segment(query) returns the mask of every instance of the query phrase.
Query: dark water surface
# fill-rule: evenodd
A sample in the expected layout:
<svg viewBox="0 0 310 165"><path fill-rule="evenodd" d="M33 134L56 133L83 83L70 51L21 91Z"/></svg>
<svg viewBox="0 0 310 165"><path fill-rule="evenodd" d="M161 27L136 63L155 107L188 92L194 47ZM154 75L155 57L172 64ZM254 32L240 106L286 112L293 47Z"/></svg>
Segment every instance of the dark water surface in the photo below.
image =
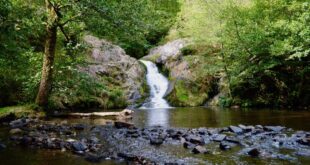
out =
<svg viewBox="0 0 310 165"><path fill-rule="evenodd" d="M190 108L183 108L163 109L141 110L136 110L133 121L137 125L142 127L145 126L149 126L158 125L170 127L184 127L188 128L209 127L225 127L231 125L236 125L240 124L249 125L279 125L284 126L298 130L303 130L310 131L310 111L304 110L302 111L298 110L286 110L264 109L226 109L216 108L192 107Z"/></svg>
<svg viewBox="0 0 310 165"><path fill-rule="evenodd" d="M145 127L159 125L166 127L193 128L204 127L225 127L231 125L236 125L240 124L249 125L279 125L284 126L298 130L303 130L310 131L310 111L277 110L263 109L249 109L245 110L227 109L195 107L195 108L151 109L153 110L136 110L133 119L136 126L141 127ZM0 127L0 139L4 142L8 143L8 148L0 152L0 165L88 165L93 164L86 161L81 157L65 152L25 148L20 146L14 146L8 139L8 133L9 129L5 127ZM216 156L212 155L208 155L204 156L200 155L194 155L190 153L182 147L164 146L159 149L179 155L181 157L192 157L208 161L212 164L292 164L296 164L296 162L283 161L279 160L262 160L236 155L235 151L229 151ZM83 118L75 119L52 119L53 121L58 122L65 120L69 123L105 124L108 120L96 118ZM102 161L100 165L127 164L123 162ZM310 164L310 158L302 157L298 162L298 164ZM218 146L209 146L213 148Z"/></svg>

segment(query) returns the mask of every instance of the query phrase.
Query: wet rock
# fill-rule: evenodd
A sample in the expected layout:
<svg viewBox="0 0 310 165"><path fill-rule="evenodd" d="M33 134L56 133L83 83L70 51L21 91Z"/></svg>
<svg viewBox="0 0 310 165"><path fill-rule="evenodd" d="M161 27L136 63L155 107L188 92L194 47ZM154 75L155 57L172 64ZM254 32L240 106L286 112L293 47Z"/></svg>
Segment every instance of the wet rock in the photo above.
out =
<svg viewBox="0 0 310 165"><path fill-rule="evenodd" d="M229 126L229 130L234 133L239 134L243 133L243 130L241 128L234 126Z"/></svg>
<svg viewBox="0 0 310 165"><path fill-rule="evenodd" d="M301 138L303 139L298 139L297 142L303 145L307 145L310 146L310 138Z"/></svg>
<svg viewBox="0 0 310 165"><path fill-rule="evenodd" d="M248 155L252 156L253 157L258 157L260 155L260 151L256 148L251 149L249 152L248 150Z"/></svg>
<svg viewBox="0 0 310 165"><path fill-rule="evenodd" d="M309 157L310 157L310 150L300 150L294 153L298 156Z"/></svg>
<svg viewBox="0 0 310 165"><path fill-rule="evenodd" d="M193 144L189 142L184 142L183 145L184 148L191 149L195 147L196 145Z"/></svg>
<svg viewBox="0 0 310 165"><path fill-rule="evenodd" d="M219 132L219 130L214 128L209 128L211 129L208 129L207 133L208 131L208 135L211 135L209 136L216 134L220 133Z"/></svg>
<svg viewBox="0 0 310 165"><path fill-rule="evenodd" d="M18 119L10 122L9 125L13 128L19 128L24 126L28 124L28 120L27 120L23 118L24 119Z"/></svg>
<svg viewBox="0 0 310 165"><path fill-rule="evenodd" d="M202 135L206 135L208 130L205 128L199 128L198 131L199 134Z"/></svg>
<svg viewBox="0 0 310 165"><path fill-rule="evenodd" d="M117 156L124 159L128 161L137 161L138 159L138 157L132 154L120 153L118 153Z"/></svg>
<svg viewBox="0 0 310 165"><path fill-rule="evenodd" d="M32 138L27 136L25 136L21 139L20 143L23 145L30 145L32 141Z"/></svg>
<svg viewBox="0 0 310 165"><path fill-rule="evenodd" d="M255 128L258 129L262 129L265 128L261 125L256 125Z"/></svg>
<svg viewBox="0 0 310 165"><path fill-rule="evenodd" d="M225 139L225 141L232 142L230 143L240 144L240 140L235 137L231 136L227 136Z"/></svg>
<svg viewBox="0 0 310 165"><path fill-rule="evenodd" d="M6 147L6 145L0 142L0 151L5 149Z"/></svg>
<svg viewBox="0 0 310 165"><path fill-rule="evenodd" d="M213 141L219 142L223 141L226 137L226 135L222 134L218 134L217 136L216 134L214 138L213 136Z"/></svg>
<svg viewBox="0 0 310 165"><path fill-rule="evenodd" d="M173 139L178 139L178 141L181 137L182 135L183 137L183 132L179 131L175 132L172 132L169 136Z"/></svg>
<svg viewBox="0 0 310 165"><path fill-rule="evenodd" d="M187 137L186 136L186 140L194 144L200 145L204 145L205 143L203 138L199 136L195 136L191 135Z"/></svg>
<svg viewBox="0 0 310 165"><path fill-rule="evenodd" d="M153 145L159 145L163 144L164 140L163 138L151 138L150 140L150 144Z"/></svg>
<svg viewBox="0 0 310 165"><path fill-rule="evenodd" d="M122 128L129 128L127 129L131 128L134 128L134 125L130 123L117 121L117 122L114 123L115 127L119 129Z"/></svg>
<svg viewBox="0 0 310 165"><path fill-rule="evenodd" d="M103 158L103 156L94 154L88 154L85 156L85 160L90 162L93 163L97 163L101 162L101 161Z"/></svg>
<svg viewBox="0 0 310 165"><path fill-rule="evenodd" d="M256 128L253 126L247 126L240 124L237 126L240 128L245 132L250 132L254 130Z"/></svg>
<svg viewBox="0 0 310 165"><path fill-rule="evenodd" d="M18 128L13 128L15 129L11 129L9 133L12 134L18 134L22 133L22 130Z"/></svg>
<svg viewBox="0 0 310 165"><path fill-rule="evenodd" d="M221 150L225 150L223 151L228 150L229 150L235 146L235 144L224 141L222 141L219 146Z"/></svg>
<svg viewBox="0 0 310 165"><path fill-rule="evenodd" d="M279 132L285 129L285 127L279 126L266 126L265 125L264 130L269 131Z"/></svg>
<svg viewBox="0 0 310 165"><path fill-rule="evenodd" d="M97 137L94 136L90 137L89 142L93 144L99 143L99 141L100 141Z"/></svg>
<svg viewBox="0 0 310 165"><path fill-rule="evenodd" d="M194 154L198 154L203 153L204 154L209 153L207 149L204 147L199 145L195 147L192 151Z"/></svg>
<svg viewBox="0 0 310 165"><path fill-rule="evenodd" d="M73 142L72 145L72 149L75 151L83 151L87 150L87 145L85 143L79 142Z"/></svg>
<svg viewBox="0 0 310 165"><path fill-rule="evenodd" d="M21 139L21 137L17 136L10 136L10 140L13 141L17 141Z"/></svg>

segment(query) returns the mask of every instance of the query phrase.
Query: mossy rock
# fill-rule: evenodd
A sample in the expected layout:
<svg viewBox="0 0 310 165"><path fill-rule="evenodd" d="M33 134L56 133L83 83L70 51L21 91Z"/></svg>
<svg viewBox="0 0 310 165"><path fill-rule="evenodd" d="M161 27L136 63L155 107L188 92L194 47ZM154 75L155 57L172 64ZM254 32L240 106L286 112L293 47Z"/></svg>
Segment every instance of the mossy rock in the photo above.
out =
<svg viewBox="0 0 310 165"><path fill-rule="evenodd" d="M209 98L209 93L212 93L213 87L212 89L212 84L207 82L212 82L212 80L210 80L206 81L207 78L203 80L194 81L186 79L180 79L176 80L174 84L174 88L172 90L166 97L170 104L174 106L183 107L189 106L191 107L196 106L200 106L204 105ZM212 79L212 76L208 78Z"/></svg>

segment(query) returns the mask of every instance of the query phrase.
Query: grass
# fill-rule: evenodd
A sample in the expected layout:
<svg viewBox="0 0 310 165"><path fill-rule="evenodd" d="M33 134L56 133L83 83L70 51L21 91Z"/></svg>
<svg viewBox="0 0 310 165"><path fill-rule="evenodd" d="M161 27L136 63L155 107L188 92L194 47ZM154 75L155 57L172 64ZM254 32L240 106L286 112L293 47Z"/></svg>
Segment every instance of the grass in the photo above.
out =
<svg viewBox="0 0 310 165"><path fill-rule="evenodd" d="M45 116L45 113L41 111L35 111L33 107L33 105L19 105L17 106L12 106L0 108L0 119L3 118L4 118L12 114L16 117L18 118L22 117L31 116L36 116L41 117Z"/></svg>

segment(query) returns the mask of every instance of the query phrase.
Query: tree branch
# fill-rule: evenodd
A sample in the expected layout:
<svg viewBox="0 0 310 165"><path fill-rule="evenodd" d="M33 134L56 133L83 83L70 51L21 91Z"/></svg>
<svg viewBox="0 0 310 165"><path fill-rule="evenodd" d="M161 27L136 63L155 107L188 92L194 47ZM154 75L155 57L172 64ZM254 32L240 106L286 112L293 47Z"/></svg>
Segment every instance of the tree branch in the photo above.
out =
<svg viewBox="0 0 310 165"><path fill-rule="evenodd" d="M58 24L58 26L65 37L68 43L70 40L70 39L66 33L65 32L64 27L60 24Z"/></svg>

